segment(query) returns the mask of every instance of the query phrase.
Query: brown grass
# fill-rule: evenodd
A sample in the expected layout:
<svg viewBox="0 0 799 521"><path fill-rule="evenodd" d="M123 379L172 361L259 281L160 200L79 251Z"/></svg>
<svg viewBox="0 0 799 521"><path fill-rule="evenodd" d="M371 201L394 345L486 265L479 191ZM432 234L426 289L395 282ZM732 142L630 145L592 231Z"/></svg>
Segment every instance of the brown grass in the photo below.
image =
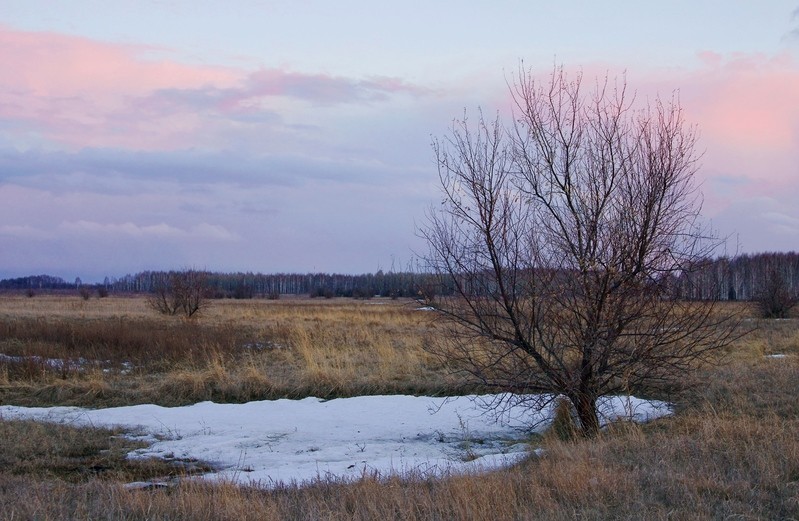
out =
<svg viewBox="0 0 799 521"><path fill-rule="evenodd" d="M697 374L697 387L678 397L677 415L642 426L620 423L607 429L597 440L564 441L553 435L537 439L546 452L513 468L482 475L455 476L444 480L365 477L352 484L324 481L302 488L291 486L269 491L226 485L213 485L185 479L178 486L164 490L134 491L124 489L120 483L163 471L80 474L73 480L56 461L70 460L80 469L107 451L110 441L83 443L87 430L53 435L46 427L0 421L2 454L17 450L15 458L39 463L4 463L0 469L0 517L4 519L266 519L394 519L399 520L472 519L799 519L799 330L799 320L785 321L756 321L757 330L731 347L726 364ZM402 307L374 311L364 303L321 303L237 304L205 316L201 326L211 328L249 322L262 340L286 343L286 348L271 350L269 360L259 351L233 356L221 348L212 356L176 360L181 369L166 369L171 383L191 396L220 392L207 390L225 381L237 381L236 389L284 385L267 374L266 361L283 364L283 370L300 377L317 371L315 378L330 378L332 386L360 371L376 371L384 377L419 379L419 369L404 373L397 366L419 357L423 368L435 375L437 368L421 354L421 338L436 331L417 313ZM93 393L107 392L93 379L68 376L73 385L96 385ZM44 392L40 380L28 379L29 393ZM774 352L792 355L781 359L763 357ZM98 436L112 441L115 433L101 432ZM239 322L226 313L242 314ZM354 323L356 334L345 333ZM67 441L44 442L45 437ZM361 383L377 377L368 374ZM107 466L120 468L119 461Z"/></svg>
<svg viewBox="0 0 799 521"><path fill-rule="evenodd" d="M110 298L85 301L77 297L40 297L35 299L0 297L0 354L18 358L0 360L0 402L28 405L81 405L104 406L140 403L179 405L204 400L235 402L266 398L314 396L328 397L391 393L441 394L471 390L448 374L422 347L436 329L427 313L416 311L414 301L373 300L367 302L348 300L217 301L198 318L190 320L156 315L141 298ZM69 360L64 366L52 367L51 359Z"/></svg>
<svg viewBox="0 0 799 521"><path fill-rule="evenodd" d="M36 481L53 479L70 483L82 483L100 478L110 481L130 481L188 475L187 469L194 473L210 471L212 467L196 462L180 461L180 465L160 459L127 459L127 453L137 448L146 446L146 443L133 441L117 429L78 427L25 420L13 421L0 421L0 467L4 476L25 476Z"/></svg>

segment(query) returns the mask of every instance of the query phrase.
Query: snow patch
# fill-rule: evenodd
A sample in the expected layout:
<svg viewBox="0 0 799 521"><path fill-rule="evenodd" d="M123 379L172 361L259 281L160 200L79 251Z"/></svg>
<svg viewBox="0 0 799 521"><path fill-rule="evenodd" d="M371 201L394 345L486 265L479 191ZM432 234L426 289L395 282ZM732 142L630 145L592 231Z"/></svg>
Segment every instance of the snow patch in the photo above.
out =
<svg viewBox="0 0 799 521"><path fill-rule="evenodd" d="M198 459L214 465L218 471L203 476L210 480L222 480L268 487L281 482L305 482L321 477L356 479L365 474L413 473L432 476L492 469L512 464L529 453L528 438L531 424L539 431L547 427L547 411L537 417L522 405L505 412L502 421L495 421L479 404L493 400L492 396L441 398L406 396L364 396L329 400L317 399L259 401L240 404L221 404L205 402L183 407L167 408L150 404L94 410L74 407L31 408L0 405L0 416L6 419L28 419L80 425L121 426L136 430L140 439L152 440L152 445L129 453L132 458L152 457ZM667 404L630 397L608 397L601 401L600 412L604 422L622 417L642 422L671 413Z"/></svg>

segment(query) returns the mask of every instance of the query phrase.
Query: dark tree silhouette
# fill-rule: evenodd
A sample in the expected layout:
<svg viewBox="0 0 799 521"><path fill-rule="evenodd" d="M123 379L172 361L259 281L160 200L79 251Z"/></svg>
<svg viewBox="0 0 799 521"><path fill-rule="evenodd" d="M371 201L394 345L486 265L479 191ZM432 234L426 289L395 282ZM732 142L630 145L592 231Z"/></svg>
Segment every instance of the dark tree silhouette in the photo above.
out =
<svg viewBox="0 0 799 521"><path fill-rule="evenodd" d="M769 271L763 284L755 296L755 300L760 313L763 318L788 318L791 309L799 303L799 295L790 285L781 271L775 266Z"/></svg>
<svg viewBox="0 0 799 521"><path fill-rule="evenodd" d="M679 385L682 376L733 339L735 321L719 313L711 301L689 303L673 298L675 281L711 257L720 241L698 225L701 197L692 181L697 165L695 129L686 125L677 99L634 110L624 82L599 81L587 93L580 74L570 79L562 68L556 68L547 82L537 82L530 72L520 71L510 89L515 105L514 124L504 129L499 116L494 122L456 120L450 135L433 143L443 196L441 206L432 209L421 233L429 244L428 263L445 284L455 287L455 296L434 299L434 304L452 326L433 349L456 367L500 392L495 408L520 400L541 408L561 395L573 406L582 436L593 437L599 432L598 401L602 396L650 387Z"/></svg>
<svg viewBox="0 0 799 521"><path fill-rule="evenodd" d="M154 283L153 291L147 300L149 306L160 313L173 316L181 314L188 318L192 317L208 305L207 273L201 271L193 270L184 270L177 272L171 272L165 277L161 278Z"/></svg>

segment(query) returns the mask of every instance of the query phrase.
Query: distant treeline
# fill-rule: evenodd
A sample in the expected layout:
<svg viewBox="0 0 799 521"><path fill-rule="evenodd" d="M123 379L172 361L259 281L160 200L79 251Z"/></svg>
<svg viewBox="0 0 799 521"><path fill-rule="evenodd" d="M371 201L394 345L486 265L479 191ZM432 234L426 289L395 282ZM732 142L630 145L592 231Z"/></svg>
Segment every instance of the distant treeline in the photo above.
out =
<svg viewBox="0 0 799 521"><path fill-rule="evenodd" d="M344 297L367 298L375 296L388 297L415 297L426 291L425 287L432 287L434 278L432 275L407 272L388 272L378 271L377 273L356 275L319 273L311 274L296 274L286 273L272 274L250 273L206 273L206 284L212 297L217 298L276 298L280 295L309 295L313 297ZM112 292L137 293L147 293L167 281L172 272L148 271L116 279L106 279L104 286Z"/></svg>
<svg viewBox="0 0 799 521"><path fill-rule="evenodd" d="M749 255L743 254L731 259L721 258L706 264L688 277L682 277L678 285L678 293L681 298L692 300L756 300L766 288L772 288L776 285L783 286L790 294L799 295L799 252L775 252Z"/></svg>
<svg viewBox="0 0 799 521"><path fill-rule="evenodd" d="M303 274L281 273L275 274L249 273L229 273L205 272L205 281L211 298L274 298L280 295L309 295L315 297L352 297L361 298L377 296L390 297L408 297L417 296L425 290L428 294L435 278L431 275L408 272L380 272L358 275L321 273ZM59 277L43 275L0 280L0 290L51 291L96 287L112 293L150 293L167 282L174 271L144 271L133 275L129 274L119 278L107 276L101 284L83 284L79 278L70 283Z"/></svg>
<svg viewBox="0 0 799 521"><path fill-rule="evenodd" d="M225 273L209 272L205 274L210 296L216 298L276 298L280 295L309 295L313 297L343 297L366 298L375 296L390 297L413 297L451 294L454 289L431 274L408 272L378 272L371 274L352 275L346 274L297 274ZM794 294L799 294L799 252L782 253L764 253L717 259L707 262L688 276L683 276L674 281L676 297L689 300L754 300L764 288L772 287L775 279ZM102 284L85 285L78 279L71 284L58 277L43 275L0 280L0 290L65 290L86 287L95 287L111 293L150 293L166 281L173 272L161 271L146 271L118 278L106 278Z"/></svg>
<svg viewBox="0 0 799 521"><path fill-rule="evenodd" d="M9 290L28 290L32 289L37 290L58 290L73 289L77 286L73 283L67 283L63 278L47 275L38 275L36 276L31 276L0 280L0 289Z"/></svg>

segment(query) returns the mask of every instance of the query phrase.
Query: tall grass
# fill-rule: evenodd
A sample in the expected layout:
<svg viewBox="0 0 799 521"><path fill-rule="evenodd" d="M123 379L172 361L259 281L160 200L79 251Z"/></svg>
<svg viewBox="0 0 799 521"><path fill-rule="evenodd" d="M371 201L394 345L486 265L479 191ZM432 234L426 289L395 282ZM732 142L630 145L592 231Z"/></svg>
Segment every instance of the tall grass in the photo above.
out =
<svg viewBox="0 0 799 521"><path fill-rule="evenodd" d="M417 311L414 301L379 300L363 302L349 300L219 301L194 320L156 315L141 298L110 298L85 301L76 297L38 297L34 299L0 297L0 355L0 402L29 405L77 405L102 406L141 403L177 405L206 400L233 402L267 398L312 396L329 397L387 393L456 393L471 390L454 378L422 347L436 329L428 313Z"/></svg>

